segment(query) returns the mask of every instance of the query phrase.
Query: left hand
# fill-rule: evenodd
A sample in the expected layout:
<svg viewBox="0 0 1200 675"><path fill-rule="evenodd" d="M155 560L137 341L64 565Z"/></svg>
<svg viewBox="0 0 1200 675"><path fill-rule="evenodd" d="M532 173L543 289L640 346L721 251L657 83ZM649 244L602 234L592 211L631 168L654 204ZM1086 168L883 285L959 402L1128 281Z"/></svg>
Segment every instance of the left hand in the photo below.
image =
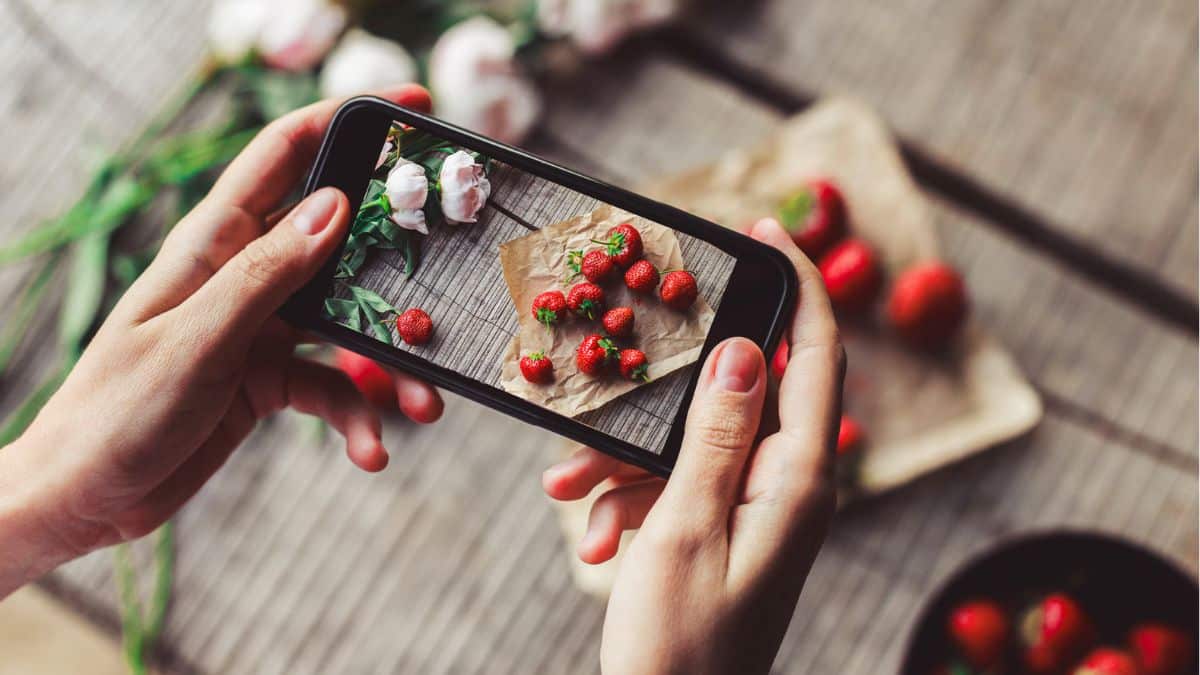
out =
<svg viewBox="0 0 1200 675"><path fill-rule="evenodd" d="M114 308L65 382L23 436L0 453L0 597L60 563L103 546L145 535L169 518L215 473L261 419L287 406L319 416L345 436L350 460L366 471L380 471L387 463L378 414L340 371L292 354L302 336L274 314L287 298L305 284L342 242L352 214L346 196L331 187L313 193L275 224L272 214L301 180L313 161L325 130L340 102L329 100L296 111L267 126L225 171L208 196L171 231L154 261ZM400 408L417 422L431 422L440 416L443 404L435 388L410 376L395 374ZM410 85L382 94L399 104L427 111L431 102L425 89Z"/></svg>

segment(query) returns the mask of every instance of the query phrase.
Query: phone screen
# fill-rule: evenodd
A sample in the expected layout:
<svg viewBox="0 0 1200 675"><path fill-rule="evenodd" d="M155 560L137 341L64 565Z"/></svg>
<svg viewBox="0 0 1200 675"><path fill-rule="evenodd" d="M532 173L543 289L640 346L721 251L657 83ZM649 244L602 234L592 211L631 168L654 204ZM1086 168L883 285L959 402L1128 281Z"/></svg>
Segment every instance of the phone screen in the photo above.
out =
<svg viewBox="0 0 1200 675"><path fill-rule="evenodd" d="M494 387L656 454L662 454L737 261L735 257L702 240L628 212L435 135L394 122L382 140L365 196L359 207L322 310L327 319L488 386Z"/></svg>

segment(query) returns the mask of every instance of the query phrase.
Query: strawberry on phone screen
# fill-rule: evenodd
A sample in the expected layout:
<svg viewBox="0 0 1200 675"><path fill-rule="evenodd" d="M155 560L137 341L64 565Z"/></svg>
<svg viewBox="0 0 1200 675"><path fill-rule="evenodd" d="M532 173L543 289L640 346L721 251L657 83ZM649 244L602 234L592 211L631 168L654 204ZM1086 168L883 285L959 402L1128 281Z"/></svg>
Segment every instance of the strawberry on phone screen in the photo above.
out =
<svg viewBox="0 0 1200 675"><path fill-rule="evenodd" d="M432 320L428 314L419 308L412 308L399 315L396 321L397 330L401 338L407 343L413 345L420 345L428 343L432 337L434 327Z"/></svg>
<svg viewBox="0 0 1200 675"><path fill-rule="evenodd" d="M696 281L692 273L684 270L677 270L666 273L663 277L661 286L659 290L660 296L664 304L678 311L688 310L698 297L698 291Z"/></svg>
<svg viewBox="0 0 1200 675"><path fill-rule="evenodd" d="M536 296L532 304L532 316L550 329L559 323L566 317L567 309L567 302L562 292L558 291L547 291Z"/></svg>
<svg viewBox="0 0 1200 675"><path fill-rule="evenodd" d="M632 264L625 273L624 278L626 286L633 292L641 294L650 294L659 283L659 272L649 261L642 259Z"/></svg>
<svg viewBox="0 0 1200 675"><path fill-rule="evenodd" d="M617 337L627 337L632 335L634 326L635 316L633 310L628 307L617 307L607 311L602 318L602 324L605 330L610 336Z"/></svg>
<svg viewBox="0 0 1200 675"><path fill-rule="evenodd" d="M608 230L603 240L595 240L595 243L604 245L613 263L622 269L626 269L641 257L643 253L643 244L640 232L631 223L623 223Z"/></svg>
<svg viewBox="0 0 1200 675"><path fill-rule="evenodd" d="M590 282L582 282L572 287L567 294L566 301L569 308L578 315L590 320L595 319L602 314L605 308L605 292L597 285Z"/></svg>

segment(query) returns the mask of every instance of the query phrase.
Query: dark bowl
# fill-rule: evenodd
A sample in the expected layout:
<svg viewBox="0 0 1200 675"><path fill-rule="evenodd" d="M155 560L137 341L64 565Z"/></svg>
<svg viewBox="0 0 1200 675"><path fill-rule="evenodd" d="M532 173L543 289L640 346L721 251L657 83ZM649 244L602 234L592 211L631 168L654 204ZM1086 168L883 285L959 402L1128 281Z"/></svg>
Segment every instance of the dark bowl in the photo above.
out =
<svg viewBox="0 0 1200 675"><path fill-rule="evenodd" d="M909 639L907 650L900 672L905 675L927 675L955 653L947 637L946 620L953 608L964 601L986 598L998 602L1008 610L1015 631L1020 613L1048 592L1064 591L1077 600L1095 623L1101 644L1124 645L1127 630L1135 623L1148 620L1161 621L1191 634L1195 646L1200 622L1200 593L1195 579L1155 553L1133 543L1104 534L1059 531L1012 538L972 560L950 578L928 601ZM1010 661L1015 661L1017 654L1009 654Z"/></svg>

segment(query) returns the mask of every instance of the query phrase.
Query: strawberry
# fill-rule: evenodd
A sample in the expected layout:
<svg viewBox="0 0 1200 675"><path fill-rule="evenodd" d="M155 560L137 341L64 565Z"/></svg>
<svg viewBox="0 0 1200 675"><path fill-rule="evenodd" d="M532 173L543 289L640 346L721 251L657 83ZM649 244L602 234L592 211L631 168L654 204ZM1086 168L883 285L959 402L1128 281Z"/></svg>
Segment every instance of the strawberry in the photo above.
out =
<svg viewBox="0 0 1200 675"><path fill-rule="evenodd" d="M346 374L356 387L370 403L382 409L395 409L398 405L397 393L391 376L374 360L351 351L340 348L336 350L335 359L336 367Z"/></svg>
<svg viewBox="0 0 1200 675"><path fill-rule="evenodd" d="M640 258L643 252L643 245L640 232L629 223L623 223L608 230L605 240L592 240L606 247L606 251L614 264L623 269L627 268Z"/></svg>
<svg viewBox="0 0 1200 675"><path fill-rule="evenodd" d="M1103 647L1093 650L1083 662L1073 670L1073 675L1142 675L1132 657L1124 651L1112 648Z"/></svg>
<svg viewBox="0 0 1200 675"><path fill-rule="evenodd" d="M559 291L547 291L536 296L532 304L532 315L540 322L550 328L566 317L567 303L563 294Z"/></svg>
<svg viewBox="0 0 1200 675"><path fill-rule="evenodd" d="M583 275L588 281L598 284L610 279L616 270L615 264L605 250L595 249L584 255L581 262L581 270Z"/></svg>
<svg viewBox="0 0 1200 675"><path fill-rule="evenodd" d="M948 622L948 631L951 638L966 659L977 668L986 669L998 663L1003 655L1008 633L1008 621L1002 609L994 602L983 600L964 603L951 612ZM843 416L843 430L847 418ZM841 445L839 436L839 453Z"/></svg>
<svg viewBox="0 0 1200 675"><path fill-rule="evenodd" d="M542 352L538 351L527 355L521 358L519 362L519 366L522 373L526 380L532 383L545 383L553 380L553 365L551 360Z"/></svg>
<svg viewBox="0 0 1200 675"><path fill-rule="evenodd" d="M1144 623L1135 626L1129 633L1127 644L1141 670L1142 675L1183 675L1192 664L1196 648L1187 634L1175 628L1159 623Z"/></svg>
<svg viewBox="0 0 1200 675"><path fill-rule="evenodd" d="M851 416L843 414L840 421L836 450L837 456L846 456L860 449L864 439L864 433L860 424Z"/></svg>
<svg viewBox="0 0 1200 675"><path fill-rule="evenodd" d="M590 282L582 282L572 287L567 294L567 306L576 313L589 319L594 319L604 311L605 303L604 291L598 286Z"/></svg>
<svg viewBox="0 0 1200 675"><path fill-rule="evenodd" d="M634 313L632 309L628 307L619 307L608 310L603 316L601 322L605 330L610 336L617 337L627 337L632 334L634 325Z"/></svg>
<svg viewBox="0 0 1200 675"><path fill-rule="evenodd" d="M835 184L825 178L811 181L799 192L780 206L779 212L780 222L796 243L810 258L817 258L846 234L845 204L840 191Z"/></svg>
<svg viewBox="0 0 1200 675"><path fill-rule="evenodd" d="M785 373L789 355L789 347L786 339L782 339L774 353L771 363L771 373L778 379L782 379Z"/></svg>
<svg viewBox="0 0 1200 675"><path fill-rule="evenodd" d="M888 305L888 316L893 326L902 337L915 347L933 349L945 346L960 330L968 311L968 304L965 286L959 273L947 264L935 261L930 261L911 266L900 275L893 286Z"/></svg>
<svg viewBox="0 0 1200 675"><path fill-rule="evenodd" d="M427 313L417 308L411 308L398 316L396 324L399 335L405 342L411 345L421 345L431 341L433 330L433 322Z"/></svg>
<svg viewBox="0 0 1200 675"><path fill-rule="evenodd" d="M670 271L664 276L659 291L662 301L668 306L679 311L687 310L697 299L698 292L695 278L690 272L682 270Z"/></svg>
<svg viewBox="0 0 1200 675"><path fill-rule="evenodd" d="M1052 673L1062 671L1089 646L1093 633L1090 621L1076 602L1066 594L1056 593L1045 597L1025 614L1020 625L1020 634L1026 666L1033 673Z"/></svg>
<svg viewBox="0 0 1200 675"><path fill-rule="evenodd" d="M883 277L875 252L866 242L852 237L833 247L820 261L818 266L824 280L829 297L835 306L850 310L862 310L872 303L880 288Z"/></svg>
<svg viewBox="0 0 1200 675"><path fill-rule="evenodd" d="M614 344L608 339L596 334L585 336L577 349L576 358L577 366L581 372L590 375L599 375L604 371L609 361L618 356L618 351Z"/></svg>
<svg viewBox="0 0 1200 675"><path fill-rule="evenodd" d="M649 382L647 358L642 351L635 349L623 349L619 355L619 365L622 376L629 379L642 382Z"/></svg>
<svg viewBox="0 0 1200 675"><path fill-rule="evenodd" d="M624 278L627 287L635 293L646 294L652 292L659 282L659 272L649 261L642 259L632 264L625 273Z"/></svg>

